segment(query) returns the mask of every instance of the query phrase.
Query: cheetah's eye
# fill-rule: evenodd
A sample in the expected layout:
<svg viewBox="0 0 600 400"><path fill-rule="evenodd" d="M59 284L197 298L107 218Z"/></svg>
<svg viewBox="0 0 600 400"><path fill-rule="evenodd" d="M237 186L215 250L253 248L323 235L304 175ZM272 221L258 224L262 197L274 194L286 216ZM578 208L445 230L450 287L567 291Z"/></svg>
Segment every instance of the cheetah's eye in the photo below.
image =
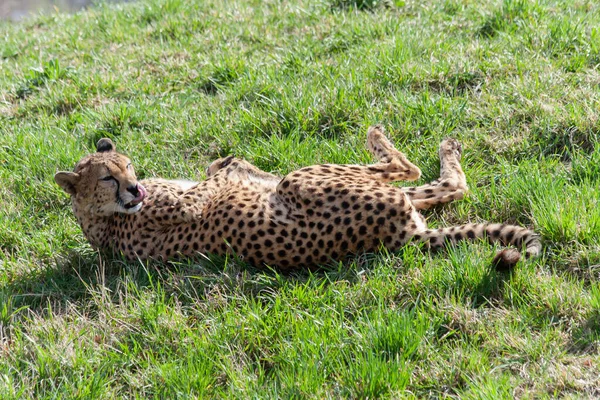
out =
<svg viewBox="0 0 600 400"><path fill-rule="evenodd" d="M100 179L103 181L110 181L115 179L111 176L109 175L103 178Z"/></svg>

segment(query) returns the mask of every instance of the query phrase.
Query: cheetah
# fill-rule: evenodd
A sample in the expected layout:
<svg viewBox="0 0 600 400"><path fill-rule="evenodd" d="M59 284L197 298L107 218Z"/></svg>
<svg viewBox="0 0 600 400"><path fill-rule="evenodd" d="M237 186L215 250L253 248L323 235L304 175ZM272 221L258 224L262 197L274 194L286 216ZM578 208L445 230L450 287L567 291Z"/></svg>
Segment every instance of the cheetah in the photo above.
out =
<svg viewBox="0 0 600 400"><path fill-rule="evenodd" d="M282 178L263 171L246 161L230 156L216 160L206 169L207 180L198 182L151 179L138 181L130 159L116 151L113 141L104 137L97 144L97 152L86 156L77 163L73 172L57 172L55 180L71 197L74 214L85 236L95 249L116 251L129 259L153 259L166 260L203 254L236 255L252 265L267 265L282 269L312 267L343 259L350 254L376 251L384 247L394 252L409 242L422 242L433 250L458 241L482 238L523 249L527 257L536 257L542 248L539 236L527 228L503 224L471 224L429 230L420 210L462 198L468 189L465 176L460 163L462 148L458 141L446 138L439 147L441 170L439 179L423 186L399 187L389 184L395 181L416 181L422 172L387 139L381 126L372 126L367 133L367 148L379 161L371 165L341 165L327 164L308 166L292 172ZM510 268L519 261L520 251L505 249L496 256L494 263L498 268Z"/></svg>

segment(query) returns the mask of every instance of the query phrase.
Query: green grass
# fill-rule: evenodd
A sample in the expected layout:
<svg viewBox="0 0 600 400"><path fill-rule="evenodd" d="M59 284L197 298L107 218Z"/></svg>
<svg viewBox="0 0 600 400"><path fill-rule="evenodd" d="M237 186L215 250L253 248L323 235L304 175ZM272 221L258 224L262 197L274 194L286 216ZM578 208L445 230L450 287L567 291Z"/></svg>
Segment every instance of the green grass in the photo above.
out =
<svg viewBox="0 0 600 400"><path fill-rule="evenodd" d="M600 5L594 0L298 1L217 1L145 0L134 3L102 6L72 15L52 14L0 26L0 398L424 398L591 398L600 395L600 118ZM364 144L367 126L382 122L398 146L423 170L423 181L438 177L437 144L448 135L462 141L464 166L471 191L465 200L427 213L431 226L487 221L516 223L532 227L542 235L545 250L539 259L520 263L510 276L489 269L494 247L484 243L465 244L433 255L411 245L394 254L366 255L310 273L301 271L289 275L248 267L235 260L211 259L169 265L132 263L103 258L88 247L71 213L69 199L52 180L56 171L69 169L103 137L110 137L133 159L140 177L203 178L204 168L216 157L233 153L279 175L315 162L370 163Z"/></svg>

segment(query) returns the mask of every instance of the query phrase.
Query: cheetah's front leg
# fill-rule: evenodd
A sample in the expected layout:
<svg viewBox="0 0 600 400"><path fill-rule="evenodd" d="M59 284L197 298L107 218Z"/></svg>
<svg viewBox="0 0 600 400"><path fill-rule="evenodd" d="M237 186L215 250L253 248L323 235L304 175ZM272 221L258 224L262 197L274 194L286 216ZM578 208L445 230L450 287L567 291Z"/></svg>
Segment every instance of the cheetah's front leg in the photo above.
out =
<svg viewBox="0 0 600 400"><path fill-rule="evenodd" d="M216 175L220 176L229 181L246 181L250 183L269 187L270 188L275 188L282 178L262 170L245 160L236 158L233 155L215 160L215 161L210 164L206 171L207 177L212 177Z"/></svg>
<svg viewBox="0 0 600 400"><path fill-rule="evenodd" d="M154 229L162 229L174 225L202 220L203 210L219 190L219 183L213 179L209 179L198 183L192 182L185 182L185 186L178 181L171 181L159 179L154 179L142 181L149 194L147 198L145 207L142 209L144 213L153 217L148 219L147 227ZM184 190L190 183L192 186Z"/></svg>

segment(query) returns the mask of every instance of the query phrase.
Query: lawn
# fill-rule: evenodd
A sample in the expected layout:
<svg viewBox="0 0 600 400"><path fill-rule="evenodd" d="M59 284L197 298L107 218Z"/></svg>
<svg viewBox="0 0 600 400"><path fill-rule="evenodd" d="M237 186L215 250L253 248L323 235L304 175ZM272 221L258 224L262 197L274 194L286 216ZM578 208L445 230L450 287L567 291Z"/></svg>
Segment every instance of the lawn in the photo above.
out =
<svg viewBox="0 0 600 400"><path fill-rule="evenodd" d="M231 1L143 0L119 5L99 5L83 13L37 16L18 23L0 23L0 398L489 398L600 397L600 3L593 0L411 0ZM471 191L465 199L426 213L432 227L483 221L514 223L530 227L543 236L542 257L521 262L510 275L489 268L497 247L483 242L465 243L434 255L413 244L396 253L364 254L318 270L287 273L250 267L234 259L201 258L182 263L131 263L99 255L88 246L73 216L68 197L52 180L56 171L69 169L103 137L110 137L132 158L140 177L203 179L205 166L216 157L234 154L278 175L314 163L367 163L372 161L364 145L367 127L382 122L395 142L423 172L422 183L439 176L437 148L443 137L455 137L464 145L463 164Z"/></svg>

